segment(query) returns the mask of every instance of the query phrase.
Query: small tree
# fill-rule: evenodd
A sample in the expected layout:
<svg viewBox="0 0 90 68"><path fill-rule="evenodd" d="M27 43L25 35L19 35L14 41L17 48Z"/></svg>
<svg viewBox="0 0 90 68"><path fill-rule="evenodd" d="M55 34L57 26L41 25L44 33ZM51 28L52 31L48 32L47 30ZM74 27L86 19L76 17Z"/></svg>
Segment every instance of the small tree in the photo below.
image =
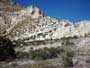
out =
<svg viewBox="0 0 90 68"><path fill-rule="evenodd" d="M62 53L62 58L64 67L72 67L73 65L72 57L74 56L74 52L73 51L69 49L70 50L64 50L63 55Z"/></svg>
<svg viewBox="0 0 90 68"><path fill-rule="evenodd" d="M73 65L72 57L74 56L74 52L71 47L71 46L75 44L72 42L70 42L70 38L65 38L67 39L64 39L62 43L62 47L64 51L62 53L62 59L64 67L72 67Z"/></svg>

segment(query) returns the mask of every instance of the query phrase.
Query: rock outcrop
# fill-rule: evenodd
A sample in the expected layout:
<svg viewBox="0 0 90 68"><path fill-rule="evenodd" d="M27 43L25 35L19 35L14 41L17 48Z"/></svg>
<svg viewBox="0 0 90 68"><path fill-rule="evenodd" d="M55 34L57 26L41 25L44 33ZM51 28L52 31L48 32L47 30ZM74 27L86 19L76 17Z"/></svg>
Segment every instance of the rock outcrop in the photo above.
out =
<svg viewBox="0 0 90 68"><path fill-rule="evenodd" d="M39 12L40 10L35 8L34 6L34 9L31 5L31 7L29 7L25 9L25 8L19 11L11 13L11 12L2 13L2 15L0 17L1 22L0 23L0 34L2 35L6 35L13 39L23 39L30 38L30 40L39 40L54 39L59 39L65 37L75 37L73 36L82 37L89 36L90 34L90 21L86 20L88 21L81 21L75 24L73 24L67 20L57 19L45 16L42 15L44 14L40 12L39 14ZM33 13L34 12L36 13Z"/></svg>
<svg viewBox="0 0 90 68"><path fill-rule="evenodd" d="M12 0L0 0L0 10L3 11L11 11L15 10L13 11L21 9L21 7L18 3L12 2L10 1Z"/></svg>
<svg viewBox="0 0 90 68"><path fill-rule="evenodd" d="M31 14L33 18L44 17L44 13L38 8L31 5L32 6L28 6L28 7L24 9L24 12L28 15L30 15ZM23 10L22 9L22 11L23 11Z"/></svg>

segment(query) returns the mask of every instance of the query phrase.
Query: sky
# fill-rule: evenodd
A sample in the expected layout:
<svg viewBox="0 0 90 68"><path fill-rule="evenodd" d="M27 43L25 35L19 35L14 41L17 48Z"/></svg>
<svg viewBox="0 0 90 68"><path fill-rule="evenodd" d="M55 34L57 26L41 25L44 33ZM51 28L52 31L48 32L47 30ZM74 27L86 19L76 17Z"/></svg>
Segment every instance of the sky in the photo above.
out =
<svg viewBox="0 0 90 68"><path fill-rule="evenodd" d="M73 22L77 22L83 20L90 20L90 0L13 0L18 3L19 3L23 6L25 7L33 4L35 6L39 8L43 11L46 16L49 16L61 19L65 19L70 21Z"/></svg>

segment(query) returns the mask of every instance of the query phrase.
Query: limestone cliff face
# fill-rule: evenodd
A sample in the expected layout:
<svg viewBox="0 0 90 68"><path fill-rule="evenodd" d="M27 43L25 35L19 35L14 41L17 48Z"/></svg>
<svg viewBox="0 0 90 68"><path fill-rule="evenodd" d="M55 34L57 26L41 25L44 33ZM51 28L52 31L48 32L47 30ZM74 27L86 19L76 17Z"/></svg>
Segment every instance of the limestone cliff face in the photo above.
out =
<svg viewBox="0 0 90 68"><path fill-rule="evenodd" d="M29 38L29 40L39 40L54 39L59 39L65 37L75 37L73 36L82 37L89 36L90 34L90 21L81 21L75 24L72 24L70 21L66 20L58 19L46 16L44 16L44 13L38 8L34 6L29 6L25 8L20 8L22 9L15 11L16 10L11 11L13 12L0 10L0 35L7 36L14 40L20 39L24 39ZM6 1L1 0L0 3L0 5L5 6L9 5L10 6L13 8L16 8L14 7L19 5L17 3L16 5L11 3L11 2L8 1L10 0L4 0ZM9 11L9 9L11 7L7 7ZM4 9L6 9L5 7ZM12 10L11 8L10 10Z"/></svg>
<svg viewBox="0 0 90 68"><path fill-rule="evenodd" d="M23 39L30 38L30 40L39 40L54 39L59 39L65 37L75 37L73 36L82 37L89 36L90 34L90 21L86 20L87 21L81 21L75 24L72 24L70 21L66 20L58 19L46 16L45 17L41 10L35 7L31 6L29 6L29 7L21 9L22 10L11 12L6 12L2 13L1 11L0 20L0 34L3 35L9 36L10 38L15 39Z"/></svg>

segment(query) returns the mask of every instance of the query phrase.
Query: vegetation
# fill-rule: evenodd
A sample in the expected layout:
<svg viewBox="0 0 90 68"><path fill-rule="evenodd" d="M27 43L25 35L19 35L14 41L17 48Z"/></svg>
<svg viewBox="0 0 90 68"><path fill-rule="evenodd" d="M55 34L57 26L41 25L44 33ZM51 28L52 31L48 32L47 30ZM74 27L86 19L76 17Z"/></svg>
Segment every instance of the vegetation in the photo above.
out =
<svg viewBox="0 0 90 68"><path fill-rule="evenodd" d="M59 54L63 51L60 47L56 48L47 48L36 50L30 50L30 52L29 53L23 52L17 52L17 58L20 59L27 59L40 60L44 60L48 59L57 58Z"/></svg>
<svg viewBox="0 0 90 68"><path fill-rule="evenodd" d="M9 59L12 58L16 58L16 54L17 56L17 58L20 59L26 59L24 58L29 59L30 59L42 61L48 59L60 58L59 57L63 60L61 61L60 59L60 63L63 62L63 67L66 67L64 68L68 67L72 67L73 65L72 57L74 56L74 50L73 52L72 48L74 44L74 43L71 42L70 39L63 39L62 46L61 47L53 48L55 47L41 49L37 50L35 50L31 49L30 52L26 53L27 52L17 52L17 54L15 53L12 42L8 39L6 38L0 37L0 42L1 40L0 45L0 60L5 60L9 58ZM30 68L41 68L39 67L43 68L41 67L43 65L39 64L41 65L37 64L36 67L31 66L33 67ZM53 68L52 64L51 66L48 66L48 64L45 65L45 63L43 67L44 68L46 67L47 68L51 68L49 67ZM2 57L2 54L4 56ZM4 58L5 59L1 59L3 58ZM13 68L12 66L11 68Z"/></svg>
<svg viewBox="0 0 90 68"><path fill-rule="evenodd" d="M65 68L68 67L72 67L73 65L72 57L74 56L74 51L72 49L72 45L73 47L74 43L70 42L70 38L67 38L63 40L62 45L64 52L62 54L62 58L63 64Z"/></svg>
<svg viewBox="0 0 90 68"><path fill-rule="evenodd" d="M16 55L17 55L17 59L20 59L18 60L23 59L29 59L29 54L25 52L17 52Z"/></svg>
<svg viewBox="0 0 90 68"><path fill-rule="evenodd" d="M15 50L14 50L12 42L11 43L10 39L3 37L0 36L0 61L2 61L11 60L16 58Z"/></svg>
<svg viewBox="0 0 90 68"><path fill-rule="evenodd" d="M33 48L28 54L26 53L20 53L22 55L18 55L21 56L22 58L25 57L23 58L27 57L34 60L43 60L57 58L61 58L63 63L62 63L65 68L68 67L72 67L73 65L72 57L74 56L74 51L72 50L74 43L70 41L70 38L66 38L68 39L63 39L62 46L61 47L53 48L55 47L41 49L37 50L33 50ZM60 61L61 61L61 60L60 59ZM19 54L19 53L18 53L18 54Z"/></svg>
<svg viewBox="0 0 90 68"><path fill-rule="evenodd" d="M72 57L74 56L74 52L70 50L68 51L69 50L65 50L65 51L62 55L62 59L64 67L72 67L73 65Z"/></svg>
<svg viewBox="0 0 90 68"><path fill-rule="evenodd" d="M58 54L60 54L61 50L60 48L43 48L45 49L34 50L36 51L31 51L31 57L32 59L41 60L50 59L58 57Z"/></svg>

